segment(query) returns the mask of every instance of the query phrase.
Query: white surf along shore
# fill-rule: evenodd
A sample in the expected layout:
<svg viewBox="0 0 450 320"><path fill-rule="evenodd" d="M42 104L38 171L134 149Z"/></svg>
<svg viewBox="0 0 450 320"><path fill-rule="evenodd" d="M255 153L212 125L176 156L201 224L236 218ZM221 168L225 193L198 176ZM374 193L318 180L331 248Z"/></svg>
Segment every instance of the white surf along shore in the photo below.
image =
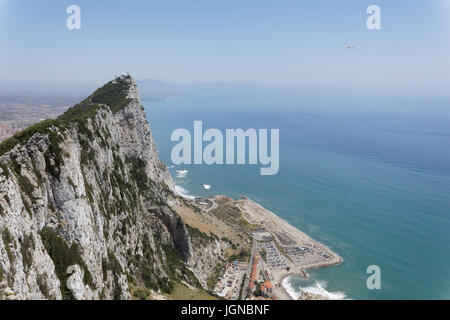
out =
<svg viewBox="0 0 450 320"><path fill-rule="evenodd" d="M282 282L282 286L293 300L298 300L303 298L302 294L307 293L314 296L317 300L343 300L347 299L347 295L343 292L338 291L336 292L332 292L327 290L327 282L325 281L315 280L314 283L315 284L298 287L294 287L291 282L293 278L289 277L285 277Z"/></svg>

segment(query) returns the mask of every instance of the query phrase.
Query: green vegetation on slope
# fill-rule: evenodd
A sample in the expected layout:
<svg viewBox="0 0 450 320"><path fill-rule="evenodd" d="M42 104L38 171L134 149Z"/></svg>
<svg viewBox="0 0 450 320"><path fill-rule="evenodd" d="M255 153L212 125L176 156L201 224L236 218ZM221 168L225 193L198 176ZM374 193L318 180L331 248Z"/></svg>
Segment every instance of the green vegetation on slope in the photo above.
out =
<svg viewBox="0 0 450 320"><path fill-rule="evenodd" d="M91 100L93 103L104 104L108 105L113 113L115 113L119 111L129 104L131 100L127 98L129 87L129 83L119 78L119 79L110 82L95 91L93 95L91 96ZM130 75L125 78L130 80Z"/></svg>
<svg viewBox="0 0 450 320"><path fill-rule="evenodd" d="M2 233L2 240L5 246L5 250L6 250L9 261L11 264L14 260L14 255L11 250L10 245L14 243L13 241L14 241L12 236L8 229L6 228L5 228Z"/></svg>
<svg viewBox="0 0 450 320"><path fill-rule="evenodd" d="M123 78L118 78L110 82L98 89L90 96L78 104L69 109L62 115L55 120L53 119L45 120L30 127L16 134L12 137L3 141L0 145L0 156L9 151L19 144L24 145L35 133L47 134L51 133L51 127L57 127L63 130L69 123L77 122L79 126L83 126L84 121L89 118L93 118L102 105L108 105L113 114L124 108L131 100L126 98L129 88L129 76Z"/></svg>
<svg viewBox="0 0 450 320"><path fill-rule="evenodd" d="M218 300L218 298L203 290L198 288L190 288L185 285L181 283L177 283L173 291L168 297L171 300Z"/></svg>
<svg viewBox="0 0 450 320"><path fill-rule="evenodd" d="M78 245L74 243L70 248L67 242L54 231L48 228L45 228L40 231L40 235L45 248L52 260L55 266L55 272L61 284L61 291L63 299L72 300L73 296L66 284L68 278L67 269L70 266L77 264L84 272L83 282L93 288L94 288L93 280L91 274L87 268L80 254L80 249Z"/></svg>
<svg viewBox="0 0 450 320"><path fill-rule="evenodd" d="M241 209L236 206L230 198L224 197L216 201L218 205L215 209L211 210L211 215L216 217L235 228L246 232L254 230L255 226L247 222L244 218Z"/></svg>
<svg viewBox="0 0 450 320"><path fill-rule="evenodd" d="M0 156L9 151L19 144L25 144L34 134L38 133L45 134L49 133L49 129L53 126L59 126L59 121L50 119L49 120L45 120L32 126L31 126L24 130L7 139L0 144Z"/></svg>

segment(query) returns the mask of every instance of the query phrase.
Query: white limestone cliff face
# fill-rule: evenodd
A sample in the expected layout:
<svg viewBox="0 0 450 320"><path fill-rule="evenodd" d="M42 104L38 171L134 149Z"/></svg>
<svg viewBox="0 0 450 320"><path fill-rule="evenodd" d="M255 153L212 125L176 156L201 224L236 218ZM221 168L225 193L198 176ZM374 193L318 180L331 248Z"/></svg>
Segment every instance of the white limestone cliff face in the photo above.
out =
<svg viewBox="0 0 450 320"><path fill-rule="evenodd" d="M210 275L214 272L217 265L218 260L226 256L226 250L227 246L222 242L217 239L208 243L208 245L199 245L195 243L193 246L196 249L192 251L187 262L188 266L195 270L195 274L197 278L204 288L208 287L207 286L207 281ZM214 260L210 259L213 257L217 258Z"/></svg>
<svg viewBox="0 0 450 320"><path fill-rule="evenodd" d="M118 83L127 85L127 103L120 110L112 111L108 105L97 103L98 109L94 116L78 121L67 121L62 125L56 124L35 132L29 139L0 156L0 299L130 299L129 282L159 291L168 291L175 278L195 285L206 286L206 280L219 259L223 258L227 244L215 239L193 246L189 232L179 216L172 212L171 206L181 200L174 192L174 184L166 167L158 158L156 146L139 97L135 81L129 77L122 77L112 82L112 87Z"/></svg>

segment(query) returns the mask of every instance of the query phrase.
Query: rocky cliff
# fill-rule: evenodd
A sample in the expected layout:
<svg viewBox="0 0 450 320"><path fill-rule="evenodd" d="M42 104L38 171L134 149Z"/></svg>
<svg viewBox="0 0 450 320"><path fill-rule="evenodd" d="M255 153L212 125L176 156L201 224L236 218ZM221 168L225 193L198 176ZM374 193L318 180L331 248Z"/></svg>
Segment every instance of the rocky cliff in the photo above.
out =
<svg viewBox="0 0 450 320"><path fill-rule="evenodd" d="M130 299L130 284L147 288L155 292L170 293L176 283L182 282L197 288L206 288L207 279L214 271L217 264L224 259L229 243L211 234L207 235L185 224L172 208L179 205L190 206L174 193L174 184L164 164L158 160L156 146L139 97L135 80L128 76L123 76L110 82L55 120L48 120L31 127L0 145L0 299Z"/></svg>

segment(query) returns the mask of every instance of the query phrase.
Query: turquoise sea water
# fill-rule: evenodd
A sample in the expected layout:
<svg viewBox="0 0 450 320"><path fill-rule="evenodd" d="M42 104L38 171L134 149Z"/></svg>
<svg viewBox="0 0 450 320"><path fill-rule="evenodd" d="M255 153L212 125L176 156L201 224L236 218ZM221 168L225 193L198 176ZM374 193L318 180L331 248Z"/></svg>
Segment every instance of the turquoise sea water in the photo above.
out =
<svg viewBox="0 0 450 320"><path fill-rule="evenodd" d="M338 266L308 271L310 279L290 278L290 290L297 293L306 288L332 293L338 298L365 299L450 299L450 117L412 116L370 112L339 112L311 111L294 105L280 110L276 101L266 102L264 108L259 108L258 101L186 97L166 101L143 101L152 131L157 143L160 157L170 169L176 183L192 196L205 196L224 194L233 197L245 195L260 203L293 225L331 248L343 257L344 262ZM174 144L169 140L172 130L179 128L193 129L193 120L203 120L203 128L280 128L280 172L274 176L259 176L259 166L185 165L171 167L170 152ZM366 286L366 270L369 265L378 265L381 269L381 290L369 290ZM204 183L212 186L210 190L203 188ZM189 170L184 175L176 170Z"/></svg>

